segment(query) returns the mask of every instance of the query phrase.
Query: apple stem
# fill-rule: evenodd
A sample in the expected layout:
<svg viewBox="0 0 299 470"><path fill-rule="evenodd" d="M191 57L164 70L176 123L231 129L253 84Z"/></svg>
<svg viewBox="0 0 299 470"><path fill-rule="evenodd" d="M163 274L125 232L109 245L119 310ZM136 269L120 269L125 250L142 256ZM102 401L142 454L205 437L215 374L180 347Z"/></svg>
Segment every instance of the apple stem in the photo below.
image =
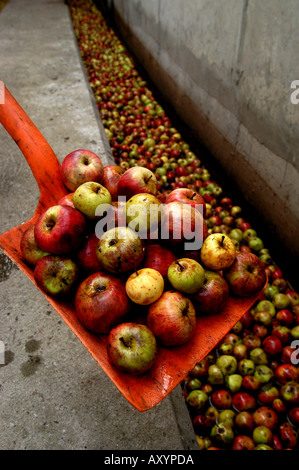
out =
<svg viewBox="0 0 299 470"><path fill-rule="evenodd" d="M180 262L176 260L176 263L179 267L181 272L185 270L185 267L179 263Z"/></svg>
<svg viewBox="0 0 299 470"><path fill-rule="evenodd" d="M185 316L186 316L188 312L188 308L187 307L183 309L185 310L182 311L182 315Z"/></svg>
<svg viewBox="0 0 299 470"><path fill-rule="evenodd" d="M152 177L152 175L150 175L149 178L148 177L145 181L145 183L149 183L148 182Z"/></svg>
<svg viewBox="0 0 299 470"><path fill-rule="evenodd" d="M125 347L130 347L131 345L131 343L130 342L126 342L124 338L122 337L119 338L122 343L123 343Z"/></svg>
<svg viewBox="0 0 299 470"><path fill-rule="evenodd" d="M196 195L196 192L194 192L192 196L190 198L191 201Z"/></svg>
<svg viewBox="0 0 299 470"><path fill-rule="evenodd" d="M55 225L55 221L51 219L52 220L47 221L46 226L47 228L52 229Z"/></svg>
<svg viewBox="0 0 299 470"><path fill-rule="evenodd" d="M223 234L220 244L220 246L223 246L223 242L224 242L225 237Z"/></svg>

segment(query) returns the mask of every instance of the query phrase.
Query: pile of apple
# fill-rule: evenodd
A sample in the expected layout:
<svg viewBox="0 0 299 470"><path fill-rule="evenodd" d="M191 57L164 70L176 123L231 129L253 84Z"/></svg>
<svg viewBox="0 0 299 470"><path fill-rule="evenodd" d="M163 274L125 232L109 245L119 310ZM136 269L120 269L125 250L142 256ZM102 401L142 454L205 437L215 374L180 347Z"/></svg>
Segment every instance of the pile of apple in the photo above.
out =
<svg viewBox="0 0 299 470"><path fill-rule="evenodd" d="M125 169L138 166L152 170L158 182L159 200L164 202L171 191L178 188L186 188L199 193L205 201L205 219L209 234L225 234L232 240L237 251L253 253L265 264L269 283L264 294L263 303L258 303L250 310L217 347L197 366L184 383L184 392L198 441L200 449L226 448L243 449L255 447L260 448L298 448L299 405L298 382L294 369L298 363L298 344L294 344L298 338L299 308L299 295L294 291L266 248L258 233L244 217L242 209L223 193L221 186L216 182L199 157L192 152L153 95L146 82L139 74L126 48L91 0L69 0L68 3L82 58L115 159L116 164ZM205 392L203 408L196 409L187 398L193 390ZM150 250L156 251L151 258L159 258L158 253L163 252L162 260L166 260L165 250L171 246L146 243L145 260ZM254 360L254 368L244 368L244 359ZM83 257L90 268L94 265L85 254ZM226 360L234 365L230 369L224 366ZM252 431L262 423L271 433L263 428ZM234 357L238 364L238 369L234 371L235 364ZM202 419L207 425L199 425ZM226 426L220 426L226 419ZM265 371L263 379L260 371ZM219 425L212 431L213 425ZM258 364L259 360L265 364Z"/></svg>
<svg viewBox="0 0 299 470"><path fill-rule="evenodd" d="M163 204L159 199L157 179L151 170L141 167L132 167L126 170L117 165L103 166L101 159L92 152L80 149L72 152L66 156L61 165L61 177L69 193L54 205L43 212L34 225L26 230L22 236L20 248L25 260L34 265L34 278L39 287L52 296L64 297L73 295L77 317L87 329L97 334L108 334L108 355L111 363L124 372L139 374L148 370L153 365L158 353L157 343L171 348L185 343L194 335L197 316L218 313L227 303L230 293L239 296L249 296L258 292L266 285L266 274L264 265L255 254L237 252L234 243L227 235L218 233L209 235L204 216L206 204L199 194L189 189L181 188L172 190ZM194 239L190 250L186 249L186 242Z"/></svg>
<svg viewBox="0 0 299 470"><path fill-rule="evenodd" d="M288 288L278 294L273 287L273 283L269 283L263 299L258 301L223 339L211 353L196 365L184 382L183 390L198 443L200 449L269 450L298 449L299 405L299 391L298 316L299 296ZM280 276L273 279L285 280L278 269L272 272Z"/></svg>

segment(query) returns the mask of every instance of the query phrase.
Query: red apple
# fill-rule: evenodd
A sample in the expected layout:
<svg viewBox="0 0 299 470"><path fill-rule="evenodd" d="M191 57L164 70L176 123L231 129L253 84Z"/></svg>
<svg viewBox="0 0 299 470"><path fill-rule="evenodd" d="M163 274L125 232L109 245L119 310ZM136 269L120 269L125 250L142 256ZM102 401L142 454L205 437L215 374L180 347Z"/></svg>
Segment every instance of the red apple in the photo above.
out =
<svg viewBox="0 0 299 470"><path fill-rule="evenodd" d="M294 406L296 407L291 408L288 414L289 418L293 425L298 427L299 425L299 407L297 406L298 407Z"/></svg>
<svg viewBox="0 0 299 470"><path fill-rule="evenodd" d="M176 256L173 252L159 244L153 244L151 245L147 245L145 251L145 256L142 265L143 268L151 268L157 270L163 277L165 281L167 277L168 268L172 262L176 260Z"/></svg>
<svg viewBox="0 0 299 470"><path fill-rule="evenodd" d="M191 339L195 331L196 321L196 313L193 305L189 298L176 291L165 291L160 298L149 307L147 318L147 325L163 346L177 346L185 343Z"/></svg>
<svg viewBox="0 0 299 470"><path fill-rule="evenodd" d="M101 270L101 267L96 255L97 246L99 240L95 233L89 233L84 239L82 243L76 252L77 262L78 260L78 265L88 273L96 272Z"/></svg>
<svg viewBox="0 0 299 470"><path fill-rule="evenodd" d="M228 269L224 271L224 277L228 283L230 288L235 295L242 297L250 296L262 290L265 285L267 280L264 265L256 255L252 253L240 252L236 254L234 262Z"/></svg>
<svg viewBox="0 0 299 470"><path fill-rule="evenodd" d="M78 268L75 262L69 258L53 255L49 255L42 258L36 263L34 271L34 279L40 288L47 293L53 296L64 296L70 292L74 286L78 278Z"/></svg>
<svg viewBox="0 0 299 470"><path fill-rule="evenodd" d="M208 231L206 223L199 211L197 211L193 206L180 202L177 201L165 204L165 220L163 225L161 228L161 240L168 240L173 245L183 245L185 250L196 250L201 248L203 241L208 236Z"/></svg>
<svg viewBox="0 0 299 470"><path fill-rule="evenodd" d="M125 171L125 172L120 178L118 184L118 196L125 196L127 200L136 194L143 193L148 193L153 195L157 195L158 189L158 182L153 172L147 168L141 167L135 166L137 167L132 167Z"/></svg>
<svg viewBox="0 0 299 470"><path fill-rule="evenodd" d="M102 334L107 334L116 325L123 321L130 308L130 302L126 294L124 280L103 272L97 272L92 274L82 281L77 290L75 298L75 306L77 315L79 320L88 330Z"/></svg>
<svg viewBox="0 0 299 470"><path fill-rule="evenodd" d="M28 263L32 265L36 265L37 261L43 257L50 254L45 252L39 248L36 242L34 234L34 224L27 229L23 233L20 243L20 247L21 253L23 257Z"/></svg>
<svg viewBox="0 0 299 470"><path fill-rule="evenodd" d="M74 192L72 192L64 196L59 200L57 204L60 205L65 205L70 206L74 208L76 208L75 207L73 203L73 196Z"/></svg>
<svg viewBox="0 0 299 470"><path fill-rule="evenodd" d="M205 278L204 283L197 293L192 296L191 298L194 305L198 314L208 315L217 313L225 306L229 296L229 287L227 283L223 277L218 273L209 270L205 270Z"/></svg>
<svg viewBox="0 0 299 470"><path fill-rule="evenodd" d="M117 200L118 192L118 183L121 176L125 171L125 169L118 165L109 165L105 167L104 166L104 171L102 180L101 184L109 191L113 202Z"/></svg>
<svg viewBox="0 0 299 470"><path fill-rule="evenodd" d="M68 189L73 192L83 183L88 181L92 181L100 183L103 177L104 171L102 160L94 153L88 150L78 149L68 154L64 159L61 165L61 177L63 182Z"/></svg>
<svg viewBox="0 0 299 470"><path fill-rule="evenodd" d="M254 424L258 426L263 425L267 427L273 431L275 431L278 425L278 418L277 414L271 407L267 406L260 406L260 407L256 409L253 413Z"/></svg>
<svg viewBox="0 0 299 470"><path fill-rule="evenodd" d="M107 351L109 360L119 371L133 375L139 375L148 371L153 365L156 359L158 351L156 339L151 331L147 326L131 322L122 323L114 327L109 333L107 341Z"/></svg>
<svg viewBox="0 0 299 470"><path fill-rule="evenodd" d="M237 393L233 395L233 405L236 410L240 412L249 411L253 411L256 407L256 400L253 395L249 394L246 392L237 392Z"/></svg>
<svg viewBox="0 0 299 470"><path fill-rule="evenodd" d="M252 438L246 435L238 435L236 436L235 436L231 449L234 450L254 450L255 446L255 444Z"/></svg>
<svg viewBox="0 0 299 470"><path fill-rule="evenodd" d="M276 379L278 383L283 385L290 381L298 381L299 375L299 371L297 367L293 364L284 363L277 366L274 372L275 378Z"/></svg>
<svg viewBox="0 0 299 470"><path fill-rule="evenodd" d="M206 208L206 204L202 196L197 192L189 188L176 188L167 195L165 202L167 204L176 201L182 202L190 205L200 210L202 215L205 217Z"/></svg>
<svg viewBox="0 0 299 470"><path fill-rule="evenodd" d="M71 207L63 205L54 205L41 214L36 223L34 233L36 242L40 249L51 254L63 254L68 253L76 249L82 241L85 234L86 226L85 217L77 210Z"/></svg>

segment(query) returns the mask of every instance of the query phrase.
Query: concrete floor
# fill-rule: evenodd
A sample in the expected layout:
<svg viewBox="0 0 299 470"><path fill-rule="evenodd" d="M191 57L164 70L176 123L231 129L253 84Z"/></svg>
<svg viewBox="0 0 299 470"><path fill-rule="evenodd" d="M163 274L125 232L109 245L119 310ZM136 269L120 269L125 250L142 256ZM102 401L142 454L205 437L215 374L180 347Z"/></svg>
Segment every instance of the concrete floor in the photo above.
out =
<svg viewBox="0 0 299 470"><path fill-rule="evenodd" d="M0 366L0 385L1 395L0 416L1 450L79 450L83 449L106 450L196 450L196 441L180 387L149 412L140 413L126 401L78 339L27 277L1 252L0 257L0 341L4 343L5 359ZM101 156L105 164L111 163L111 155L79 56L67 6L62 0L10 0L0 15L0 78L46 138L60 161L71 151L77 148L88 148ZM0 133L0 207L1 233L27 220L32 216L39 197L38 187L20 150L1 126Z"/></svg>

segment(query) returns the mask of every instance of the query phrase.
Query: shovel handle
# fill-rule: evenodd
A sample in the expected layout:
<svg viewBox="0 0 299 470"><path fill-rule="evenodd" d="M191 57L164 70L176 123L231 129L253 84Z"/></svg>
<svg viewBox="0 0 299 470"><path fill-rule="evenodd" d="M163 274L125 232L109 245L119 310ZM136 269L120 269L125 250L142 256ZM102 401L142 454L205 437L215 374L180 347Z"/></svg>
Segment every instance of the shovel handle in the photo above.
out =
<svg viewBox="0 0 299 470"><path fill-rule="evenodd" d="M0 121L4 127L21 150L29 165L40 190L40 199L39 204L45 207L55 204L61 197L68 193L61 179L60 172L60 163L52 149L46 140L15 99L6 87L4 89L3 104L0 104Z"/></svg>

